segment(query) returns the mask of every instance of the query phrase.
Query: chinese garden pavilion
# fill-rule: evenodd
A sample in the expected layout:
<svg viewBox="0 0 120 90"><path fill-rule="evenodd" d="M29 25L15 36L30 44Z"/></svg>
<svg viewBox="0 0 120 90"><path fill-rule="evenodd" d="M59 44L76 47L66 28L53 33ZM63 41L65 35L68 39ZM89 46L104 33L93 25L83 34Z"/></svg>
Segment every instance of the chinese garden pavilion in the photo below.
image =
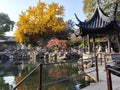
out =
<svg viewBox="0 0 120 90"><path fill-rule="evenodd" d="M116 15L118 4L117 2L116 4L116 8L115 6L114 14L110 16L104 13L104 12L101 8L99 4L98 5L95 10L94 14L93 15L89 20L84 22L80 21L81 20L77 17L76 13L75 15L77 20L78 20L79 24L76 25L79 27L80 33L80 37L81 35L84 39L85 36L88 36L88 51L90 54L90 38L93 38L93 55L95 59L96 69L96 80L99 81L98 69L97 58L95 48L95 38L109 37L108 38L108 53L111 53L110 38L110 36L115 35L118 37L118 41L119 53L120 51L120 35L119 37L120 29L120 21L117 21L116 19Z"/></svg>
<svg viewBox="0 0 120 90"><path fill-rule="evenodd" d="M117 21L116 18L116 14L118 5L117 3L114 11L114 14L110 16L105 14L103 10L101 8L99 4L97 5L99 6L97 6L93 15L89 20L84 22L80 21L80 20L75 13L76 19L77 19L79 23L76 25L78 26L80 31L80 35L84 38L84 36L87 36L88 38L88 43L89 41L88 46L88 52L90 52L90 38L93 38L93 52L95 52L95 38L107 37L106 36L108 37L108 49L109 53L111 53L110 40L110 36L113 35L117 35L118 37L118 43L119 41L118 46L120 52L120 38L119 34L120 30L120 21Z"/></svg>

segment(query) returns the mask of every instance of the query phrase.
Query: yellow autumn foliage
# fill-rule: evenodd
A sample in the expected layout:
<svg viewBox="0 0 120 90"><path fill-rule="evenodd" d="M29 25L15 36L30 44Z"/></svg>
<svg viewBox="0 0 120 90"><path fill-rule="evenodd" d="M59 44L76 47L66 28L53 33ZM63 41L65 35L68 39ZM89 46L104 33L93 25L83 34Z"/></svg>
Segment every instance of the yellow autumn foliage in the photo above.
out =
<svg viewBox="0 0 120 90"><path fill-rule="evenodd" d="M40 1L38 2L36 7L30 7L25 11L27 12L21 12L20 16L19 17L19 21L17 23L17 29L14 35L15 38L17 42L23 43L25 42L29 42L31 38L31 37L35 37L36 40L37 36L37 35L41 36L40 35L44 36L45 34L45 36L51 34L49 33L53 33L64 30L65 26L65 22L63 20L63 14L64 8L63 6L59 6L57 3L53 3L49 4L48 5L43 2Z"/></svg>

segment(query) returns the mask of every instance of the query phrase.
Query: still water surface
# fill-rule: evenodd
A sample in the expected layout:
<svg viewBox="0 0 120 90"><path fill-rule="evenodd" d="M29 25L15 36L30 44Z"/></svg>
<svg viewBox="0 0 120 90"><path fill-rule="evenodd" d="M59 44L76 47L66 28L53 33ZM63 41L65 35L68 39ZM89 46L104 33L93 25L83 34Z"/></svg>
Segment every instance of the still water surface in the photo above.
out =
<svg viewBox="0 0 120 90"><path fill-rule="evenodd" d="M74 63L59 65L55 65L43 66L42 79L43 77L42 83L45 84L56 81L57 80L66 79L64 78L69 78L70 76L77 75L78 73L78 64L76 62L72 62ZM34 65L24 64L24 67L23 65L19 65L15 66L13 64L10 70L10 68L6 68L9 70L5 70L4 68L5 71L12 72L13 75L10 75L6 76L8 75L2 76L2 77L4 81L4 84L3 82L1 83L0 81L0 85L3 85L1 86L0 87L1 88L7 88L2 90L10 90L11 86L10 88L11 84L13 87L23 78L36 66ZM76 84L82 85L78 87L81 88L82 88L86 86L87 84L84 79L84 75L83 77L79 77L70 79L62 82L53 84L42 88L42 90L76 90L75 88ZM18 90L36 90L38 88L39 84L39 70L36 71L22 84L16 89ZM6 84L8 85L5 85Z"/></svg>
<svg viewBox="0 0 120 90"><path fill-rule="evenodd" d="M5 83L9 83L9 85L13 85L14 87L14 82L15 76L4 76L3 79L5 82Z"/></svg>

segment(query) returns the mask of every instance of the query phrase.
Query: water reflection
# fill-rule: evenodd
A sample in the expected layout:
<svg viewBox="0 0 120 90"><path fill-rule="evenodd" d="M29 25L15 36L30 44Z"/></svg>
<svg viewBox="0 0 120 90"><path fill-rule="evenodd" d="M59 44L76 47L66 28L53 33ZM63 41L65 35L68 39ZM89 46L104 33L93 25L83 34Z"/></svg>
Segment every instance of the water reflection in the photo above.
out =
<svg viewBox="0 0 120 90"><path fill-rule="evenodd" d="M14 82L15 76L13 75L10 76L8 75L4 76L0 76L0 90L9 90L13 88L14 86Z"/></svg>
<svg viewBox="0 0 120 90"><path fill-rule="evenodd" d="M7 84L14 86L14 81L15 77L13 76L4 76L3 79L5 82L5 83L9 83Z"/></svg>
<svg viewBox="0 0 120 90"><path fill-rule="evenodd" d="M14 82L15 76L17 76L19 71L18 68L18 66L12 65L12 61L8 61L8 60L5 62L0 64L0 90L9 90L14 86Z"/></svg>
<svg viewBox="0 0 120 90"><path fill-rule="evenodd" d="M72 64L56 65L44 66L43 69L43 73L42 71L43 77L42 76L43 82L43 84L45 84L53 82L57 80L62 80L60 79L68 78L72 76L77 75L78 70L77 65L76 63L70 63ZM71 79L69 79L65 81L53 84L42 88L42 90L71 90L75 89L76 81L80 81L78 82L82 83L86 82L84 80L84 76L82 77L78 77ZM19 87L18 86L18 90L33 90L37 88L38 88L39 80L38 81L39 75L39 70L37 71L30 77ZM33 69L33 66L29 65L25 67L24 70L22 70L20 75L17 77L16 78L16 83L20 81L22 77L23 77L29 72Z"/></svg>
<svg viewBox="0 0 120 90"><path fill-rule="evenodd" d="M76 62L68 64L56 65L43 66L42 79L43 80L42 83L45 84L53 82L57 80L62 80L60 79L68 78L70 77L78 74L78 67ZM3 88L3 86L3 84L7 84L8 85L4 86L6 89L3 89L4 90L10 90L11 86L10 88L11 85L14 86L31 71L35 66L36 65L29 64L22 61L23 62L19 65L14 65L14 64L9 68L7 68L3 70L5 73L2 77L4 82L5 83L0 83L2 86L0 86L2 88ZM49 85L42 88L42 90L77 90L78 88L82 88L86 86L85 80L83 75L82 77L77 77L70 79L69 79L65 81ZM39 84L39 69L37 70L23 83L16 89L18 90L36 90L38 88ZM0 90L2 90L2 89L1 88ZM76 82L77 80L77 84Z"/></svg>

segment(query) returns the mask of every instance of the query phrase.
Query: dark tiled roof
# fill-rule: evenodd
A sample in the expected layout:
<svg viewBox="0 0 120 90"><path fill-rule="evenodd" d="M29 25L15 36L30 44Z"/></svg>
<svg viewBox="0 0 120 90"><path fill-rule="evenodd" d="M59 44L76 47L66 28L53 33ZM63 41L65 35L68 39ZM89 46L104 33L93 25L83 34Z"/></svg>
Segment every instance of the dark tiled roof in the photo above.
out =
<svg viewBox="0 0 120 90"><path fill-rule="evenodd" d="M120 30L120 22L118 21L116 22L115 18L115 14L114 14L111 16L106 15L100 7L99 5L98 5L93 15L89 21L85 21L85 22L80 21L76 14L75 14L77 21L78 19L79 24L75 24L80 28L80 32L83 37L84 35L92 33L92 34L95 33L100 33L98 34L103 33L101 34L105 33L112 32L110 33L118 31ZM119 30L118 29L119 27Z"/></svg>

